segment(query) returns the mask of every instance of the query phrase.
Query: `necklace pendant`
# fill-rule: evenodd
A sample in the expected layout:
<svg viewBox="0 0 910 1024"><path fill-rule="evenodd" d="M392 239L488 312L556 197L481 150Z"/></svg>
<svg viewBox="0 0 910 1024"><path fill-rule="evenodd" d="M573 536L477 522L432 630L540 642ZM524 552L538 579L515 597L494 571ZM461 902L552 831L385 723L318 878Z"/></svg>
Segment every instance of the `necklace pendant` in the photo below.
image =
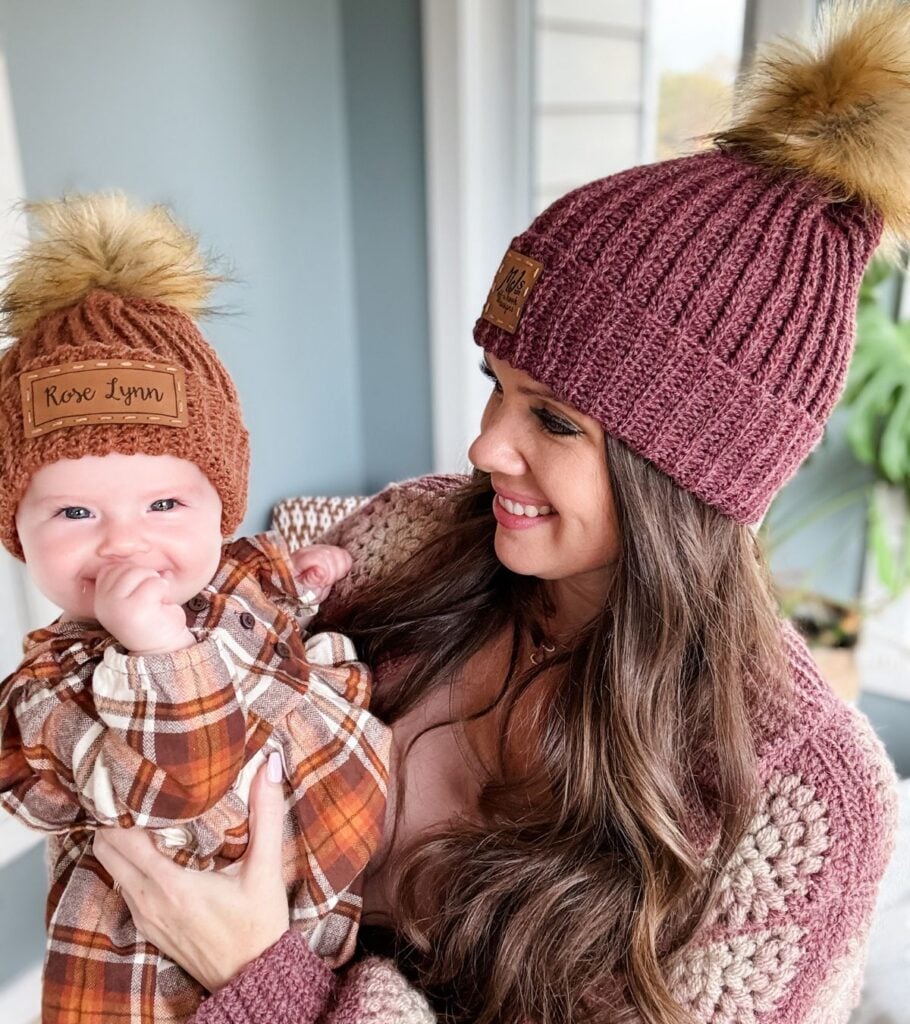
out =
<svg viewBox="0 0 910 1024"><path fill-rule="evenodd" d="M556 649L555 643L551 643L543 640L529 655L529 659L532 665L538 665L544 657L553 654Z"/></svg>

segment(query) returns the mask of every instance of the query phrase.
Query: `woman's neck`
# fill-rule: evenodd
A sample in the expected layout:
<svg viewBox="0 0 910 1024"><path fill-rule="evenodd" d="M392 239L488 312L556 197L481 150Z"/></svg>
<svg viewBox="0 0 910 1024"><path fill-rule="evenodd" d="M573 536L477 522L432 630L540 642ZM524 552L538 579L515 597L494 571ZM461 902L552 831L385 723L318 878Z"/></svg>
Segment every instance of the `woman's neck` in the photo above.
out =
<svg viewBox="0 0 910 1024"><path fill-rule="evenodd" d="M603 608L611 572L606 568L595 572L547 582L547 592L554 611L543 624L549 639L564 640L573 636L599 616Z"/></svg>

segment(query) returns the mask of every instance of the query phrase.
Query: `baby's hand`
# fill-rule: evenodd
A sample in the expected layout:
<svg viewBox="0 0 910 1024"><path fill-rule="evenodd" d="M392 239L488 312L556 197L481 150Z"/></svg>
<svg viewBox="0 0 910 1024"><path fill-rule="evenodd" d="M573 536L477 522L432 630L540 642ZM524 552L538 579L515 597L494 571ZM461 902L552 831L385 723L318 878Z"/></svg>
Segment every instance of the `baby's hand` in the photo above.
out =
<svg viewBox="0 0 910 1024"><path fill-rule="evenodd" d="M333 585L349 573L352 562L351 556L345 549L330 545L310 545L291 553L291 560L296 580L314 593L316 603L322 602L328 595Z"/></svg>
<svg viewBox="0 0 910 1024"><path fill-rule="evenodd" d="M110 565L100 571L95 582L95 616L104 628L113 635L126 650L133 654L152 654L173 652L190 646L196 641L187 628L185 614L182 607L171 599L169 583L155 570L127 565Z"/></svg>

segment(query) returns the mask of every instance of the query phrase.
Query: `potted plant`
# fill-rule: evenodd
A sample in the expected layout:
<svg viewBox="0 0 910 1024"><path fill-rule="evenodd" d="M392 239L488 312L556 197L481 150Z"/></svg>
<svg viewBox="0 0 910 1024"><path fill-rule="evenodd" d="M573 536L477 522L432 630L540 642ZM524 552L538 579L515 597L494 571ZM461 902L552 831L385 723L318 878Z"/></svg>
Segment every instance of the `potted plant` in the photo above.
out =
<svg viewBox="0 0 910 1024"><path fill-rule="evenodd" d="M883 286L894 278L889 265L877 259L869 267L861 285L858 310L856 348L842 402L849 412L847 438L856 457L874 470L880 484L871 490L869 502L869 549L880 581L892 597L899 597L910 581L910 546L906 545L908 525L906 510L910 484L910 321L900 322L890 314L881 296ZM903 535L896 538L888 528L889 512L886 504L889 500L903 510Z"/></svg>
<svg viewBox="0 0 910 1024"><path fill-rule="evenodd" d="M897 302L885 303L882 292L897 281L889 266L881 261L873 261L863 280L859 299L856 349L842 402L849 414L847 437L855 456L874 471L875 481L869 492L867 526L867 562L863 585L864 623L857 654L865 684L876 691L910 699L910 499L910 321L897 320Z"/></svg>
<svg viewBox="0 0 910 1024"><path fill-rule="evenodd" d="M824 674L842 693L856 695L860 667L865 687L910 698L910 523L907 498L910 493L910 323L897 323L898 281L891 265L878 259L870 265L860 288L856 347L839 415L846 420L847 449L867 470L865 475L858 465L850 483L842 484L843 475L821 476L817 500L791 505L789 518L775 506L762 526L762 537L769 554L796 536L810 538L808 531L851 505L862 504L866 528L862 594L850 601L820 592L818 582L808 578L819 566L801 576L785 570L776 584L782 612L794 621L809 642ZM827 454L828 436L812 458L822 468L838 446ZM844 556L840 548L828 555L828 561Z"/></svg>
<svg viewBox="0 0 910 1024"><path fill-rule="evenodd" d="M855 654L864 615L860 601L841 601L820 593L793 588L777 587L777 593L779 604L784 615L791 620L807 641L822 675L840 697L855 703L859 694L859 672Z"/></svg>

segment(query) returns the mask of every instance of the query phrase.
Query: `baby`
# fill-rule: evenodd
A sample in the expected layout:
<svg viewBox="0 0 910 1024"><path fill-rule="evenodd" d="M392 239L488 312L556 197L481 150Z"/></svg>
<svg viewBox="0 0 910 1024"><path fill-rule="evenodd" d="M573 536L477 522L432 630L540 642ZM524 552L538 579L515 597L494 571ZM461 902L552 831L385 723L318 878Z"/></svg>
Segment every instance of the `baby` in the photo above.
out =
<svg viewBox="0 0 910 1024"><path fill-rule="evenodd" d="M335 967L352 955L359 916L361 874L382 837L390 732L368 712L371 678L345 636L323 633L304 640L301 631L331 587L350 569L350 557L338 547L314 546L291 555L276 533L225 542L242 520L247 495L248 441L233 383L194 323L213 284L193 240L162 209L136 210L122 196L92 196L34 207L39 233L17 263L2 298L8 333L16 340L0 359L0 541L26 564L38 587L64 612L55 623L26 637L24 661L0 686L0 804L27 824L52 834L42 1024L186 1021L205 995L199 986L138 934L126 906L91 850L97 826L145 827L177 862L198 871L221 867L243 854L248 838L248 796L252 777L272 751L280 754L287 782L284 863L292 925L306 933L312 948Z"/></svg>

